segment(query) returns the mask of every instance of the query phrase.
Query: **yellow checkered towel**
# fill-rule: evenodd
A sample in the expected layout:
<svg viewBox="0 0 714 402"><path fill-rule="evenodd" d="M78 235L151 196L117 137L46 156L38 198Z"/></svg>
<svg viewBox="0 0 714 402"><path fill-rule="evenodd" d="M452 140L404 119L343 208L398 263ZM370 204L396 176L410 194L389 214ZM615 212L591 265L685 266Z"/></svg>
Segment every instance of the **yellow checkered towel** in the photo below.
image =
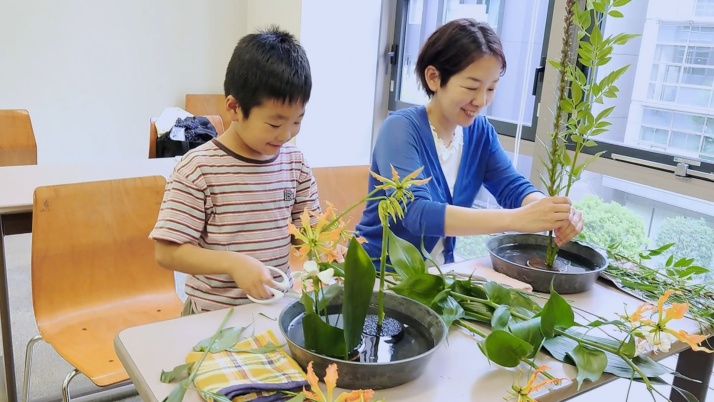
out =
<svg viewBox="0 0 714 402"><path fill-rule="evenodd" d="M308 386L305 373L297 363L287 354L282 347L271 352L265 353L240 353L224 351L217 353L208 353L198 370L194 380L196 386L200 389L227 396L235 402L242 401L250 401L269 402L287 400L290 396L279 391L289 391L298 392L302 390L303 386ZM280 344L271 330L267 330L250 338L242 340L234 345L235 349L247 350L260 348L272 342L275 346ZM197 362L200 358L203 352L191 352L186 359L187 363Z"/></svg>

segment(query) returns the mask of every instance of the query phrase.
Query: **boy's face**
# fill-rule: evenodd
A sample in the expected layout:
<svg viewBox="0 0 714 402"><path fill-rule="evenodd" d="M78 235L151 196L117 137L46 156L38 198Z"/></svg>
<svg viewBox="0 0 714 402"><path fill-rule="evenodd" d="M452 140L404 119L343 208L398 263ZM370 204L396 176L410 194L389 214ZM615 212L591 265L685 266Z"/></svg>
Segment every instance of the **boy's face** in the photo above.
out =
<svg viewBox="0 0 714 402"><path fill-rule="evenodd" d="M303 117L305 113L305 105L299 102L292 104L283 103L273 100L267 100L252 109L248 117L244 117L242 111L233 97L229 96L227 100L228 107L236 124L236 131L238 139L239 154L252 159L270 159L279 153L281 147L299 133Z"/></svg>

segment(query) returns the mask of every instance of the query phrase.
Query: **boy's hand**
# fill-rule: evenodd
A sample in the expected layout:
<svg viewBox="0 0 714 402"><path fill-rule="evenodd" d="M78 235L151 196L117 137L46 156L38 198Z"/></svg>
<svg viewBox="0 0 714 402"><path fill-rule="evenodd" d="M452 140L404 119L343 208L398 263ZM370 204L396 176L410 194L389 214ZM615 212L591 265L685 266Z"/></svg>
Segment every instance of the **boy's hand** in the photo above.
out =
<svg viewBox="0 0 714 402"><path fill-rule="evenodd" d="M257 299L268 299L274 295L268 290L268 287L274 287L275 284L269 271L262 262L249 256L241 265L237 267L231 275L237 286L249 295Z"/></svg>

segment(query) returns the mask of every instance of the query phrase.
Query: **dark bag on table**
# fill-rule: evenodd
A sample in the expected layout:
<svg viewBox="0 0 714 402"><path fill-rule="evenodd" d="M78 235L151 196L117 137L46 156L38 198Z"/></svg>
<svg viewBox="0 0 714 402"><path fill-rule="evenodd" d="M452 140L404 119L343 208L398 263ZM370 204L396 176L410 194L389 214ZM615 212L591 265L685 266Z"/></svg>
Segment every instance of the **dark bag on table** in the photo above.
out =
<svg viewBox="0 0 714 402"><path fill-rule="evenodd" d="M158 137L156 141L156 158L179 156L183 155L190 150L214 139L217 135L216 129L206 117L198 116L191 116L184 119L178 119L172 129L168 132ZM184 140L175 140L170 136L174 130L184 130Z"/></svg>

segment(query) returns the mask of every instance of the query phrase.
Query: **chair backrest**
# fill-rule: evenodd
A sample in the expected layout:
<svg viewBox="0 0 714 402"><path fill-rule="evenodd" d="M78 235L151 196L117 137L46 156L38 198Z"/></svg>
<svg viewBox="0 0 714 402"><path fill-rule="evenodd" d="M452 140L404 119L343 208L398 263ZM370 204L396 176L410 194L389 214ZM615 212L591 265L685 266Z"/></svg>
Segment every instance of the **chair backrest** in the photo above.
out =
<svg viewBox="0 0 714 402"><path fill-rule="evenodd" d="M37 148L31 121L30 116L27 110L0 110L0 166L31 165L37 164Z"/></svg>
<svg viewBox="0 0 714 402"><path fill-rule="evenodd" d="M185 104L184 109L190 113L197 115L219 115L226 126L230 126L231 118L227 111L225 102L226 98L223 94L185 94Z"/></svg>
<svg viewBox="0 0 714 402"><path fill-rule="evenodd" d="M155 124L157 117L153 117L150 119L149 142L149 151L148 158L156 158L156 142L158 135ZM205 115L215 128L218 136L224 133L224 128L221 116L215 115Z"/></svg>
<svg viewBox="0 0 714 402"><path fill-rule="evenodd" d="M35 316L39 328L70 317L76 311L102 311L102 306L116 306L127 300L141 300L147 304L176 297L173 272L161 267L154 260L154 242L147 237L156 221L163 196L166 180L160 176L145 177L38 187L34 193L32 239L32 291Z"/></svg>
<svg viewBox="0 0 714 402"><path fill-rule="evenodd" d="M327 201L333 204L338 211L344 211L356 202L365 197L368 193L368 189L369 165L358 165L356 166L322 167L312 169L317 185L322 210L324 211L326 206ZM346 228L350 230L354 229L361 219L364 208L364 202L353 209L345 216Z"/></svg>

